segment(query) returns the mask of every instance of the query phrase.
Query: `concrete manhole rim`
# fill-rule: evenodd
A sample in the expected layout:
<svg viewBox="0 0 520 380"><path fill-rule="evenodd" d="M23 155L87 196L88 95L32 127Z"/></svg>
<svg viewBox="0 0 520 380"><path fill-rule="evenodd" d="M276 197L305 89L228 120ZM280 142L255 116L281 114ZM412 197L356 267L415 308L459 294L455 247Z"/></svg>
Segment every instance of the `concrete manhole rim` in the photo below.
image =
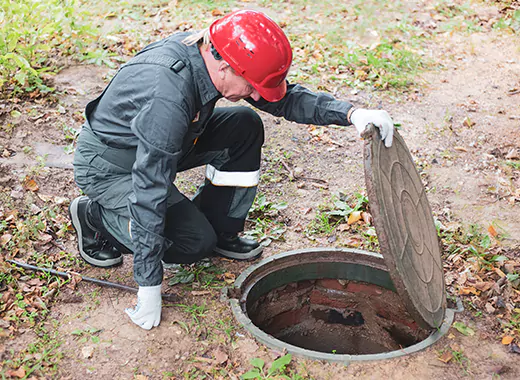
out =
<svg viewBox="0 0 520 380"><path fill-rule="evenodd" d="M223 290L223 299L229 301L233 313L238 322L261 343L273 349L289 353L312 360L323 360L331 362L338 362L375 361L391 359L415 353L430 347L446 334L454 321L456 310L447 308L442 325L434 331L425 339L413 345L402 349L376 354L337 354L320 352L302 348L282 341L271 336L255 325L242 309L239 299L229 295L229 287ZM264 267L268 264L288 258L295 255L307 254L332 253L360 254L363 258L367 259L384 260L381 254L355 249L329 248L309 248L290 251L271 256L247 268L236 280L233 288L236 290L241 288L245 281L260 268Z"/></svg>

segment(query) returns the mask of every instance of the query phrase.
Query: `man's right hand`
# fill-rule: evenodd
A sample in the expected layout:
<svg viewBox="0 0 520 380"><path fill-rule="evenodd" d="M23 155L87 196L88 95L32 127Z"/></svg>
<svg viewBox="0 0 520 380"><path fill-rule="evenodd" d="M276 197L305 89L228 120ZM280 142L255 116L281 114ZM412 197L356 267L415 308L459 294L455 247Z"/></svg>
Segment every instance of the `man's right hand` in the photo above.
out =
<svg viewBox="0 0 520 380"><path fill-rule="evenodd" d="M134 323L144 329L148 330L159 325L161 318L161 309L162 305L161 292L161 285L155 286L140 286L137 295L138 296L137 305L133 308L127 308L125 311Z"/></svg>

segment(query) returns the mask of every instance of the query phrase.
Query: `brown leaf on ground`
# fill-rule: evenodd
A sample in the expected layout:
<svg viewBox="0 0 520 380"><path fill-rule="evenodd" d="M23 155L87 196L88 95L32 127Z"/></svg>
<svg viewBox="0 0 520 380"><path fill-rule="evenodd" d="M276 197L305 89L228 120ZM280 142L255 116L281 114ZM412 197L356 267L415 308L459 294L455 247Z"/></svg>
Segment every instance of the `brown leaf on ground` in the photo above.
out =
<svg viewBox="0 0 520 380"><path fill-rule="evenodd" d="M499 234L497 232L493 225L490 225L488 228L488 233L489 231L490 236L495 237Z"/></svg>
<svg viewBox="0 0 520 380"><path fill-rule="evenodd" d="M362 212L361 217L362 215L362 218L366 224L371 224L373 219L371 214L367 212Z"/></svg>
<svg viewBox="0 0 520 380"><path fill-rule="evenodd" d="M343 223L339 225L338 224L337 230L338 228L338 231L342 232L346 231L350 229L350 227L347 223Z"/></svg>
<svg viewBox="0 0 520 380"><path fill-rule="evenodd" d="M503 345L508 345L512 343L514 339L514 337L510 336L504 336L501 341Z"/></svg>
<svg viewBox="0 0 520 380"><path fill-rule="evenodd" d="M0 242L1 246L4 246L11 241L12 237L12 235L8 234L3 234L0 238Z"/></svg>
<svg viewBox="0 0 520 380"><path fill-rule="evenodd" d="M448 363L452 358L453 360L453 355L449 351L445 351L442 355L438 356L438 360L443 361L441 362Z"/></svg>
<svg viewBox="0 0 520 380"><path fill-rule="evenodd" d="M220 349L218 349L213 352L213 354L215 361L219 364L223 364L227 361L229 357L228 357L227 353L226 353Z"/></svg>
<svg viewBox="0 0 520 380"><path fill-rule="evenodd" d="M345 242L346 245L352 247L360 247L362 243L362 240L358 238L348 238Z"/></svg>
<svg viewBox="0 0 520 380"><path fill-rule="evenodd" d="M16 370L9 370L6 374L10 377L23 378L26 376L26 372L24 368L22 367L21 367Z"/></svg>
<svg viewBox="0 0 520 380"><path fill-rule="evenodd" d="M26 176L22 184L22 187L27 191L35 192L39 190L39 187L35 180L27 176Z"/></svg>
<svg viewBox="0 0 520 380"><path fill-rule="evenodd" d="M347 223L350 225L357 222L358 221L362 219L361 213L363 212L359 211L354 211L349 215Z"/></svg>
<svg viewBox="0 0 520 380"><path fill-rule="evenodd" d="M467 295L472 294L477 295L481 294L473 287L463 287L459 290L459 294L463 295Z"/></svg>
<svg viewBox="0 0 520 380"><path fill-rule="evenodd" d="M493 287L493 283L491 282L477 282L473 285L476 289L481 291L484 292L492 288Z"/></svg>

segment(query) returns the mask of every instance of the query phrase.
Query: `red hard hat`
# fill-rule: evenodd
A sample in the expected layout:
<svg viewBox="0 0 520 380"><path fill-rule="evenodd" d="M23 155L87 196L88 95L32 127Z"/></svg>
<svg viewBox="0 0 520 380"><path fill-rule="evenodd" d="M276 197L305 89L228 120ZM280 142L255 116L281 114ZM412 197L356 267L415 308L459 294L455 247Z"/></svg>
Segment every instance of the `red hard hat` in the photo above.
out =
<svg viewBox="0 0 520 380"><path fill-rule="evenodd" d="M240 10L232 13L214 22L209 29L211 42L216 50L222 57L236 72L247 80L266 101L274 102L282 99L285 95L287 88L285 80L292 61L292 52L290 44L283 30L271 19L261 12L249 10Z"/></svg>

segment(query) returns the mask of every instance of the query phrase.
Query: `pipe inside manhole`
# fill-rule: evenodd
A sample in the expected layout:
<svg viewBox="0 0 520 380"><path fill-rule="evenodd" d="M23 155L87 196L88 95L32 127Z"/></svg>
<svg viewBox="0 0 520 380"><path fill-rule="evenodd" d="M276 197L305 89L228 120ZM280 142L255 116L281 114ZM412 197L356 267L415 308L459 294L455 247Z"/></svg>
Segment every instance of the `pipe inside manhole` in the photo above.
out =
<svg viewBox="0 0 520 380"><path fill-rule="evenodd" d="M397 294L381 255L354 249L326 249L299 250L274 255L245 270L225 295L229 300L236 318L261 342L274 349L287 351L294 354L313 359L344 362L388 359L412 353L430 346L446 333L453 321L454 313L451 309L446 310L444 322L439 328L433 331L422 329L411 317Z"/></svg>

